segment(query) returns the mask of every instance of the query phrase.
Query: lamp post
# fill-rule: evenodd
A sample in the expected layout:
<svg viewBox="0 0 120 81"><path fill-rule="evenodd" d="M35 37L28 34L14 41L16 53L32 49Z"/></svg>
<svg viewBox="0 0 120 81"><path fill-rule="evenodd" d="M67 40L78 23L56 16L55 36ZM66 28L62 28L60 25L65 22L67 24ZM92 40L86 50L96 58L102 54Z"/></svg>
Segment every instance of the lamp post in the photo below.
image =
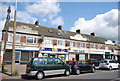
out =
<svg viewBox="0 0 120 81"><path fill-rule="evenodd" d="M9 29L8 24L10 19L11 7L9 6L7 10L6 25L6 31L3 38L4 42L3 54L2 65L2 73L4 69L4 55L6 50L6 46L8 35L8 31Z"/></svg>

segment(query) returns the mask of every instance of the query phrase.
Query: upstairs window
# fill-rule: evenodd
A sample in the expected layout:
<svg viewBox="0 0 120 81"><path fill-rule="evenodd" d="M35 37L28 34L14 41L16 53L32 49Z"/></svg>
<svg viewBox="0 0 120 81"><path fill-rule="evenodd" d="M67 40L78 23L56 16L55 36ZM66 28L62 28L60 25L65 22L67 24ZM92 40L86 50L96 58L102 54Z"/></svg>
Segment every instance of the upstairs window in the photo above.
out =
<svg viewBox="0 0 120 81"><path fill-rule="evenodd" d="M85 48L86 46L86 44L82 42L81 41L80 46L81 48Z"/></svg>
<svg viewBox="0 0 120 81"><path fill-rule="evenodd" d="M90 48L95 48L95 44L90 44Z"/></svg>
<svg viewBox="0 0 120 81"><path fill-rule="evenodd" d="M13 34L9 34L8 36L8 40L9 42L13 42ZM16 43L20 43L20 38L21 36L20 35L16 35Z"/></svg>
<svg viewBox="0 0 120 81"><path fill-rule="evenodd" d="M47 45L52 45L52 39L48 38L44 38L44 44Z"/></svg>
<svg viewBox="0 0 120 81"><path fill-rule="evenodd" d="M58 40L58 45L63 46L65 45L65 41L63 40Z"/></svg>
<svg viewBox="0 0 120 81"><path fill-rule="evenodd" d="M102 45L100 43L98 46L98 49L102 49Z"/></svg>
<svg viewBox="0 0 120 81"><path fill-rule="evenodd" d="M77 47L77 42L73 41L71 45L73 46L71 47Z"/></svg>
<svg viewBox="0 0 120 81"><path fill-rule="evenodd" d="M27 39L27 43L36 43L36 37L32 37L28 36Z"/></svg>

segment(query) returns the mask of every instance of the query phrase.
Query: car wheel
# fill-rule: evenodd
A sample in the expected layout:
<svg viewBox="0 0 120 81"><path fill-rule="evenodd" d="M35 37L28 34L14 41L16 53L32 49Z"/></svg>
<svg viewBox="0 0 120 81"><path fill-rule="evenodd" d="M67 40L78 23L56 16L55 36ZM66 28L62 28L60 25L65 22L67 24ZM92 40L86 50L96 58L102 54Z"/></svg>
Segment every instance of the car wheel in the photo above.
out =
<svg viewBox="0 0 120 81"><path fill-rule="evenodd" d="M66 70L64 74L67 76L71 75L70 74L70 71L68 70Z"/></svg>
<svg viewBox="0 0 120 81"><path fill-rule="evenodd" d="M43 72L38 72L36 75L36 77L38 80L43 79L44 75Z"/></svg>
<svg viewBox="0 0 120 81"><path fill-rule="evenodd" d="M78 69L76 69L76 74L79 75L80 74L80 70Z"/></svg>
<svg viewBox="0 0 120 81"><path fill-rule="evenodd" d="M91 72L94 73L95 72L95 68L91 68Z"/></svg>
<svg viewBox="0 0 120 81"><path fill-rule="evenodd" d="M109 68L110 72L112 70L112 66L110 66Z"/></svg>

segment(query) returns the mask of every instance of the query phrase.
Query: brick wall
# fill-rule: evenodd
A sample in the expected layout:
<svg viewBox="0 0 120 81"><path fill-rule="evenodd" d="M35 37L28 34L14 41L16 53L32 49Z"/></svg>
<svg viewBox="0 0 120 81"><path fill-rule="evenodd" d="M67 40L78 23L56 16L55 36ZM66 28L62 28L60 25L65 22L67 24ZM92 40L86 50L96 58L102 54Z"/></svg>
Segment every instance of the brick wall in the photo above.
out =
<svg viewBox="0 0 120 81"><path fill-rule="evenodd" d="M57 40L53 40L53 45L57 45Z"/></svg>
<svg viewBox="0 0 120 81"><path fill-rule="evenodd" d="M8 33L2 33L2 40L5 40L5 38L8 42Z"/></svg>
<svg viewBox="0 0 120 81"><path fill-rule="evenodd" d="M80 47L80 42L77 42L77 47Z"/></svg>
<svg viewBox="0 0 120 81"><path fill-rule="evenodd" d="M90 48L90 44L88 43L86 43L86 48Z"/></svg>
<svg viewBox="0 0 120 81"><path fill-rule="evenodd" d="M65 41L65 45L66 47L70 47L70 41Z"/></svg>
<svg viewBox="0 0 120 81"><path fill-rule="evenodd" d="M95 48L98 49L98 44L97 45L96 43Z"/></svg>
<svg viewBox="0 0 120 81"><path fill-rule="evenodd" d="M21 38L20 42L22 43L26 43L26 36L21 36Z"/></svg>

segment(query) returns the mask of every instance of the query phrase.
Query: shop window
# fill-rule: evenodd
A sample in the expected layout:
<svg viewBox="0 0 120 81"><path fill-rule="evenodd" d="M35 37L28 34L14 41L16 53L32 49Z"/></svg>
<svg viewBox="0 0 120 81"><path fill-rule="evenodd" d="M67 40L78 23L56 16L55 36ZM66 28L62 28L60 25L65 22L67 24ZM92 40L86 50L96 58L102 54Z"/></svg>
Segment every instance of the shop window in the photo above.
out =
<svg viewBox="0 0 120 81"><path fill-rule="evenodd" d="M33 37L28 36L27 39L27 43L36 43L36 39L37 38Z"/></svg>
<svg viewBox="0 0 120 81"><path fill-rule="evenodd" d="M81 48L85 48L86 47L85 43L82 43L81 41L80 46Z"/></svg>

